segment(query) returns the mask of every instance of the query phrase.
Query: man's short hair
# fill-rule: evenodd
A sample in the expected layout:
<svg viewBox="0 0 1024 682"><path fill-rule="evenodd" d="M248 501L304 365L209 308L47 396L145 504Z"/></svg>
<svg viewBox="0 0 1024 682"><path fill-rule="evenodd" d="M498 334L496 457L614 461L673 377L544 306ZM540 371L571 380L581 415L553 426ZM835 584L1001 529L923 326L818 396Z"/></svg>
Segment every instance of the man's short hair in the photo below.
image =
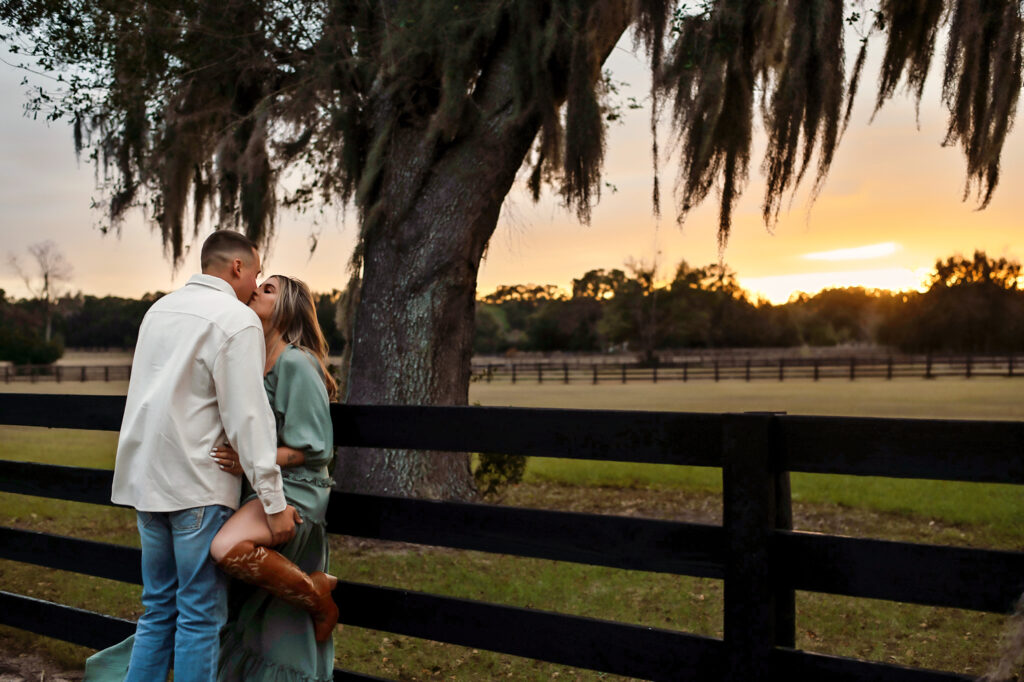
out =
<svg viewBox="0 0 1024 682"><path fill-rule="evenodd" d="M211 268L215 268L236 258L240 258L247 264L252 262L253 252L258 250L257 245L244 235L232 230L221 229L213 232L204 242L201 252L201 269L204 273Z"/></svg>

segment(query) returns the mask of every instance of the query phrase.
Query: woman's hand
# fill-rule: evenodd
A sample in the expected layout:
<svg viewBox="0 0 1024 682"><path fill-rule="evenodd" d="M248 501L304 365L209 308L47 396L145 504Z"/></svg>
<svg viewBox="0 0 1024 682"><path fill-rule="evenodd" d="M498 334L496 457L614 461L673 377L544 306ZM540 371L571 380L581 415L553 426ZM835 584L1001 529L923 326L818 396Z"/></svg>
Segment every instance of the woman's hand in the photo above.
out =
<svg viewBox="0 0 1024 682"><path fill-rule="evenodd" d="M304 463L305 457L303 451L285 446L279 446L277 449L277 463L279 467L289 467L298 466Z"/></svg>
<svg viewBox="0 0 1024 682"><path fill-rule="evenodd" d="M221 470L236 475L242 475L243 471L239 461L238 453L228 444L226 443L217 447L211 452L211 456L215 459Z"/></svg>

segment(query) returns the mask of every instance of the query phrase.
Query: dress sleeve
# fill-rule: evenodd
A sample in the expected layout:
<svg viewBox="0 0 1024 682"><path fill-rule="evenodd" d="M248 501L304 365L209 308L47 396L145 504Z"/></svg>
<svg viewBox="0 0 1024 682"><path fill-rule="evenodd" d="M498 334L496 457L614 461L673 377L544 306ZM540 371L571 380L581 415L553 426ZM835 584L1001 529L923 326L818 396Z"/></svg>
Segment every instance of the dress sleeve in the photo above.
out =
<svg viewBox="0 0 1024 682"><path fill-rule="evenodd" d="M303 451L305 458L304 466L313 468L329 464L333 456L333 428L330 415L329 402L324 382L320 375L318 364L306 351L294 350L281 356L274 401L274 410L284 418L278 433L280 444Z"/></svg>

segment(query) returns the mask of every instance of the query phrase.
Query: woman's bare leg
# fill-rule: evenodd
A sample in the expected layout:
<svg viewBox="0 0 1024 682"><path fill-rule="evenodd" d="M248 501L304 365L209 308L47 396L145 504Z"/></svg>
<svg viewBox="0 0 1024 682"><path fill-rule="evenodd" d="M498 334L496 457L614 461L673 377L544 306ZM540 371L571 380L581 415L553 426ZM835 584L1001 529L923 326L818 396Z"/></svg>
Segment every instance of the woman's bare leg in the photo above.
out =
<svg viewBox="0 0 1024 682"><path fill-rule="evenodd" d="M220 568L229 575L264 589L277 597L309 612L313 619L315 638L319 643L329 639L338 620L338 611L331 594L338 580L320 571L308 575L288 559L268 546L272 536L259 500L252 500L241 507L222 527L211 543L210 554Z"/></svg>
<svg viewBox="0 0 1024 682"><path fill-rule="evenodd" d="M215 537L210 546L210 553L215 562L221 562L230 549L243 541L251 541L254 545L270 546L272 538L263 509L259 500L253 499L241 506L225 523Z"/></svg>

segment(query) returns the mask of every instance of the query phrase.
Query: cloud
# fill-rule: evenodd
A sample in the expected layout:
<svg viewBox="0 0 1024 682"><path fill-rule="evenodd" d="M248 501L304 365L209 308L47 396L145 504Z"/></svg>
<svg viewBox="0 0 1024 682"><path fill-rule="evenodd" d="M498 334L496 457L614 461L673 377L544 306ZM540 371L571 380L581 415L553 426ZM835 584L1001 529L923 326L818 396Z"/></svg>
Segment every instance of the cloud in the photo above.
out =
<svg viewBox="0 0 1024 682"><path fill-rule="evenodd" d="M884 242L871 245L804 254L802 258L809 260L837 261L856 260L864 260L884 257L894 254L902 249L901 245L895 242Z"/></svg>

